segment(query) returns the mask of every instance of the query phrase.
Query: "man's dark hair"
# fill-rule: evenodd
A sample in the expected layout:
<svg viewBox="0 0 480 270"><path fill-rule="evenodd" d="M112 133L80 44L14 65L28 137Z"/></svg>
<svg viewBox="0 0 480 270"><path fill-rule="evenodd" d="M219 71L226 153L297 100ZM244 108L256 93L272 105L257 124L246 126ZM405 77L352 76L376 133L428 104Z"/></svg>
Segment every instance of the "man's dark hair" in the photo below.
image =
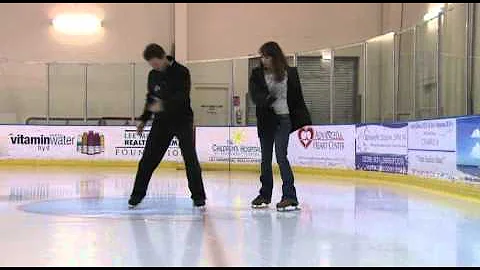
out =
<svg viewBox="0 0 480 270"><path fill-rule="evenodd" d="M164 58L166 54L163 48L159 45L155 43L150 43L152 44L147 45L143 53L143 56L146 61L148 61L154 58L158 58L160 59Z"/></svg>

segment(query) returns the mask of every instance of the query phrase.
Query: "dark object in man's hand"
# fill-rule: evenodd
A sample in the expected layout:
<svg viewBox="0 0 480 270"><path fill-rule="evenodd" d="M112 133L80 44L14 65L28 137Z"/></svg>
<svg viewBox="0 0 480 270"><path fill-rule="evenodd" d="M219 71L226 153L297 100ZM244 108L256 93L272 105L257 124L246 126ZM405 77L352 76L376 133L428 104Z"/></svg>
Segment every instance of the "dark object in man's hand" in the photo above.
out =
<svg viewBox="0 0 480 270"><path fill-rule="evenodd" d="M156 112L163 111L163 100L165 99L167 91L167 88L165 83L160 84L162 85L155 85L154 89L147 94L147 104L148 110L155 113Z"/></svg>
<svg viewBox="0 0 480 270"><path fill-rule="evenodd" d="M153 113L158 113L163 111L164 109L164 102L163 100L156 97L152 97L148 98L147 96L147 110Z"/></svg>
<svg viewBox="0 0 480 270"><path fill-rule="evenodd" d="M149 97L153 100L158 99L166 99L167 93L168 91L167 86L165 82L163 82L159 85L155 85L154 87L155 88L151 90L147 96L148 99Z"/></svg>

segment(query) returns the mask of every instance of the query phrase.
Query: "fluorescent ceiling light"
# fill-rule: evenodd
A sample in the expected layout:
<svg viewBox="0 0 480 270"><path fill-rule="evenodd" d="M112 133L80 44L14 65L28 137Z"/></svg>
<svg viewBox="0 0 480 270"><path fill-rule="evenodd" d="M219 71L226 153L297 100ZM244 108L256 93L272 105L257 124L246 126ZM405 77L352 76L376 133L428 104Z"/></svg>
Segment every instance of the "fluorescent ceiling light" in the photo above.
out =
<svg viewBox="0 0 480 270"><path fill-rule="evenodd" d="M369 42L386 41L389 41L393 39L395 34L394 32L389 32L383 35L372 38L366 41Z"/></svg>
<svg viewBox="0 0 480 270"><path fill-rule="evenodd" d="M70 35L89 35L93 34L97 32L101 29L102 25L101 20L94 15L90 14L60 14L53 19L52 23L55 30L62 33Z"/></svg>
<svg viewBox="0 0 480 270"><path fill-rule="evenodd" d="M325 60L331 60L331 50L323 50L322 53L322 59Z"/></svg>
<svg viewBox="0 0 480 270"><path fill-rule="evenodd" d="M429 12L424 15L423 20L425 21L429 21L435 18L442 12L443 8L444 7L438 6L429 11Z"/></svg>

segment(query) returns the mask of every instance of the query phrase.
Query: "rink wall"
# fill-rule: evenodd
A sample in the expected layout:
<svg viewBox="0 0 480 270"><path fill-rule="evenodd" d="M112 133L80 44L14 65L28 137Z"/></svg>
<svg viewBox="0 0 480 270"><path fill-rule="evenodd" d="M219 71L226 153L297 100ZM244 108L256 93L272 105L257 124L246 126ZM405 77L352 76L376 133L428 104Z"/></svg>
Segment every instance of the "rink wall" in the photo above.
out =
<svg viewBox="0 0 480 270"><path fill-rule="evenodd" d="M327 125L306 127L291 134L289 149L289 160L296 170L324 169L361 174L357 171L373 171L438 179L445 179L470 183L477 183L480 179L480 116L468 116L457 118L450 118L389 124ZM140 159L149 130L145 130L140 136L136 134L135 126L46 126L4 125L0 128L0 158L5 165L26 162L42 163L54 161L75 164L83 162L117 165L123 163L135 163ZM261 157L260 147L255 127L195 127L196 147L200 162L208 169L258 169ZM175 166L183 163L178 141L174 138L163 160Z"/></svg>

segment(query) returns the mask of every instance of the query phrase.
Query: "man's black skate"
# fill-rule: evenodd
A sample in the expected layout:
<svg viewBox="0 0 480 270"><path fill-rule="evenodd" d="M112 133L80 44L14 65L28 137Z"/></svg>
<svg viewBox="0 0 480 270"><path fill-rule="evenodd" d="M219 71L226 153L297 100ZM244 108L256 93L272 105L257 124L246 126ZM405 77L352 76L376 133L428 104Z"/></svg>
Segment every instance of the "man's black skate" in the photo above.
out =
<svg viewBox="0 0 480 270"><path fill-rule="evenodd" d="M131 198L130 198L128 202L128 208L131 209L135 208L137 205L138 207L138 203L139 205L141 201L135 200Z"/></svg>
<svg viewBox="0 0 480 270"><path fill-rule="evenodd" d="M252 208L267 208L270 203L271 202L260 195L259 195L251 202Z"/></svg>
<svg viewBox="0 0 480 270"><path fill-rule="evenodd" d="M193 206L198 209L204 209L205 207L205 200L194 200L193 202Z"/></svg>
<svg viewBox="0 0 480 270"><path fill-rule="evenodd" d="M300 210L299 205L297 200L289 199L282 199L281 202L280 202L276 205L277 211L291 211Z"/></svg>

